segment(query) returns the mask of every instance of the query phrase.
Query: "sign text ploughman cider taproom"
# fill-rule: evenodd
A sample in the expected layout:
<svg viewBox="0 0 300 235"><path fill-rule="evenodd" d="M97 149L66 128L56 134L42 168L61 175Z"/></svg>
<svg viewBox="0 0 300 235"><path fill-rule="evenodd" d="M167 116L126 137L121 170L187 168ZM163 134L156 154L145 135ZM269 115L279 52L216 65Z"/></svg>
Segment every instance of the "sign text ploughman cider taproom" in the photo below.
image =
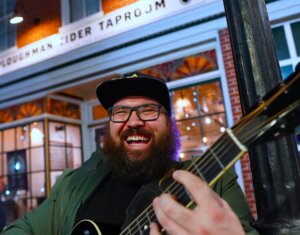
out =
<svg viewBox="0 0 300 235"><path fill-rule="evenodd" d="M111 13L101 16L95 21L84 24L84 20L80 27L70 30L65 30L61 28L59 33L35 42L31 44L18 49L5 51L0 54L0 76L18 69L40 62L53 57L81 47L116 35L162 19L192 8L196 5L205 5L218 1L216 0L142 0L119 9Z"/></svg>

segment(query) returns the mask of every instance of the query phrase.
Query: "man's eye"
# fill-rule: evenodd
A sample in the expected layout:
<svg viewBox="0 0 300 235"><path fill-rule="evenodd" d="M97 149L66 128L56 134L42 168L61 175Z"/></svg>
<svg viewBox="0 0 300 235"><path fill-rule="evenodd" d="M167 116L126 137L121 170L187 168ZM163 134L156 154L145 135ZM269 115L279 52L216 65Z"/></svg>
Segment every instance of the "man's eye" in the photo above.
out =
<svg viewBox="0 0 300 235"><path fill-rule="evenodd" d="M128 110L122 109L116 109L118 110L114 110L113 113L115 115L121 115L128 114Z"/></svg>
<svg viewBox="0 0 300 235"><path fill-rule="evenodd" d="M147 107L143 109L142 112L142 113L147 114L152 113L156 113L157 112L157 108L155 107Z"/></svg>

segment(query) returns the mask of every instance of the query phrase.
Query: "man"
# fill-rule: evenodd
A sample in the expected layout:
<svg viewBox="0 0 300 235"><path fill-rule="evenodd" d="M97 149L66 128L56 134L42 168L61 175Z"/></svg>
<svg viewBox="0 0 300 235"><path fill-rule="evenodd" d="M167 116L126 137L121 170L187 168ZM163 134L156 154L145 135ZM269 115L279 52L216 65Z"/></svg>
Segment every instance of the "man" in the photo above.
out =
<svg viewBox="0 0 300 235"><path fill-rule="evenodd" d="M209 188L196 176L182 169L188 164L176 162L179 146L179 136L172 115L171 103L167 86L163 80L146 75L135 73L113 80L102 82L97 89L98 99L109 114L110 120L107 133L105 137L103 151L94 153L90 159L77 170L67 171L62 175L52 190L51 195L40 207L27 214L6 229L4 234L69 234L74 226L79 222L88 219L99 225L104 235L120 234L146 234L157 235L166 230L169 234L246 234L258 234L250 225L252 217L242 192L236 182L236 175L231 171L225 174L214 186L215 192ZM177 190L183 189L180 184L184 185L188 193L184 193L171 195L166 193L172 183ZM190 202L191 198L197 205L188 210L177 201ZM75 230L77 234L91 234L81 227L85 223L79 223ZM180 185L173 182L172 177L176 180Z"/></svg>

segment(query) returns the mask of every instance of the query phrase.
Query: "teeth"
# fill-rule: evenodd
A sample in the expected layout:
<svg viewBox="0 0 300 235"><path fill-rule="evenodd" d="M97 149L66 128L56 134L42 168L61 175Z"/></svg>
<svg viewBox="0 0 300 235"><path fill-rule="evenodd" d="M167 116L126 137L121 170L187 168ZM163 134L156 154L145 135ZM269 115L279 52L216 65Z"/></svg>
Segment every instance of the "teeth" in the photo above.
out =
<svg viewBox="0 0 300 235"><path fill-rule="evenodd" d="M127 141L148 141L148 138L147 138L143 136L129 136L128 138L127 136Z"/></svg>

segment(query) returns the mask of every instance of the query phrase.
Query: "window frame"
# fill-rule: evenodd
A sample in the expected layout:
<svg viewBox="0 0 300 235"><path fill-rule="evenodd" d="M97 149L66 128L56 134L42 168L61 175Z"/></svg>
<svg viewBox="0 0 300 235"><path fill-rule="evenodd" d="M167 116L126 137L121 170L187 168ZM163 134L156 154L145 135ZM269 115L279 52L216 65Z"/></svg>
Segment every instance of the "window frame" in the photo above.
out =
<svg viewBox="0 0 300 235"><path fill-rule="evenodd" d="M77 25L73 28L79 27L77 26L83 24L96 20L97 19L99 19L99 15L102 16L103 16L102 7L102 2L101 0L97 0L99 1L99 11L91 15L83 17L82 19L72 22L71 19L71 10L70 1L68 0L61 0L61 14L62 24L64 27L68 25Z"/></svg>
<svg viewBox="0 0 300 235"><path fill-rule="evenodd" d="M294 71L296 66L300 61L300 56L297 55L296 47L292 31L291 26L292 23L300 22L299 18L294 20L284 22L280 22L280 23L272 25L272 29L275 28L279 27L283 27L283 29L285 37L287 44L288 50L290 54L290 58L282 60L279 60L279 62L280 68L291 65L293 67L293 71Z"/></svg>

